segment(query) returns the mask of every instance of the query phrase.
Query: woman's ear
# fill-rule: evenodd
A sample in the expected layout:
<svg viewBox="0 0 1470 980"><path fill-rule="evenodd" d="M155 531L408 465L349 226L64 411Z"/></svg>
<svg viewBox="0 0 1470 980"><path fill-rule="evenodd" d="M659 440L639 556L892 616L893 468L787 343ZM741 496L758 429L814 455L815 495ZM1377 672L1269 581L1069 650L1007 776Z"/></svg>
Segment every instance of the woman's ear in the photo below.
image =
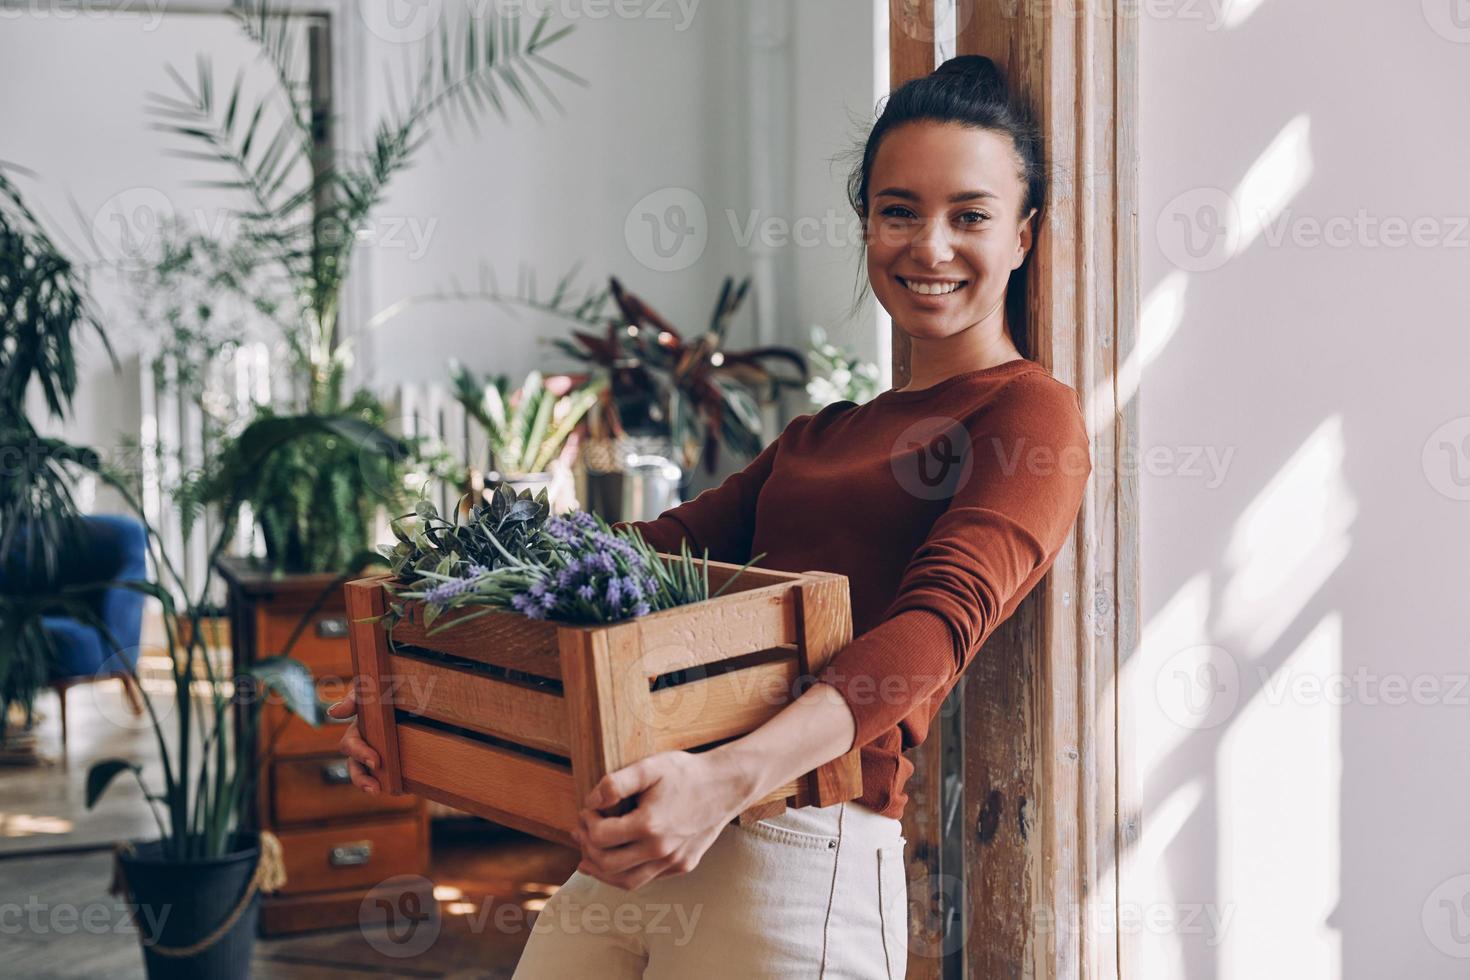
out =
<svg viewBox="0 0 1470 980"><path fill-rule="evenodd" d="M1032 208L1030 212L1021 223L1018 230L1018 239L1016 256L1012 266L1013 271L1022 265L1033 244L1033 221L1038 212L1037 208Z"/></svg>

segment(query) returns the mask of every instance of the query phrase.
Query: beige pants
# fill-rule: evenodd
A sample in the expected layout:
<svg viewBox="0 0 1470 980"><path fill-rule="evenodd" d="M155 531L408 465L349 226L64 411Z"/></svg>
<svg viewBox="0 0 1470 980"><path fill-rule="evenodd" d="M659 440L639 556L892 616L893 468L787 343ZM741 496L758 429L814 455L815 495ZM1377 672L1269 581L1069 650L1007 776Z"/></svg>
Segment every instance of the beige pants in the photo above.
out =
<svg viewBox="0 0 1470 980"><path fill-rule="evenodd" d="M663 877L630 892L576 871L540 911L512 980L572 980L576 978L655 978L662 980L721 980L725 978L827 978L831 980L898 980L905 975L907 955L907 896L901 823L854 801L822 808L789 809L783 814L746 826L728 825L691 873Z"/></svg>

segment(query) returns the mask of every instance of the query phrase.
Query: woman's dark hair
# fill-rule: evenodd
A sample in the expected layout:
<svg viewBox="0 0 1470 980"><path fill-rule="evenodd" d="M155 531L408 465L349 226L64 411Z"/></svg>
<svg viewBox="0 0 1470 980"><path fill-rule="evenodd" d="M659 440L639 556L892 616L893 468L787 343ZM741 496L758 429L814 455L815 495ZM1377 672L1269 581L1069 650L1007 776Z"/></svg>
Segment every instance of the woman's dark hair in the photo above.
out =
<svg viewBox="0 0 1470 980"><path fill-rule="evenodd" d="M991 59L980 55L962 55L947 60L930 74L905 83L889 95L862 148L862 156L848 179L848 198L858 216L866 215L872 167L883 138L896 127L921 120L964 125L1009 136L1019 161L1023 197L1020 216L1043 208L1048 174L1045 162L1041 132L1027 106L1013 97L1004 75ZM1023 355L1029 357L1026 325L1025 264L1012 272L1007 289L1006 313L1012 340ZM864 276L860 269L858 294L853 311L861 304Z"/></svg>

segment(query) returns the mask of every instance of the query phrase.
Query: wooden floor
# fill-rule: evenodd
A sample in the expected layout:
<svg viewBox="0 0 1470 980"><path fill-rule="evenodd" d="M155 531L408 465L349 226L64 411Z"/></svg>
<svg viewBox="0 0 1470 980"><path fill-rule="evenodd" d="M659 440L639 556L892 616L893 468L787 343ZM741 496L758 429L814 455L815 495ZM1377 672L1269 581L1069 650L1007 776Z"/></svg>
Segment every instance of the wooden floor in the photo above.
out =
<svg viewBox="0 0 1470 980"><path fill-rule="evenodd" d="M116 756L139 760L152 772L151 734L128 728L120 690L112 682L70 692L70 764L0 768L0 976L38 978L142 978L144 973L137 935L124 904L106 893L111 879L111 846L117 840L157 835L136 785L123 785L94 812L85 811L83 791L86 769L95 759ZM576 867L576 852L481 822L456 820L435 822L431 876L440 899L437 930L423 951L407 957L381 935L355 928L257 942L253 975L258 978L400 977L509 978L539 906ZM39 740L43 753L60 753L54 695L39 702L45 714Z"/></svg>

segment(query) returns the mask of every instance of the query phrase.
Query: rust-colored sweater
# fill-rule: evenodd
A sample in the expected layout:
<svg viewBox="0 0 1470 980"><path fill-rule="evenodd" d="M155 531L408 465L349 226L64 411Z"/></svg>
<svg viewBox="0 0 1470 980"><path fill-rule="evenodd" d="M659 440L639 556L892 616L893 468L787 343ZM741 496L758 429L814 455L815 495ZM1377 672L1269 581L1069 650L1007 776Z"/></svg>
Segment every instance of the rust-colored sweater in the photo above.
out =
<svg viewBox="0 0 1470 980"><path fill-rule="evenodd" d="M848 577L855 637L816 678L840 691L855 718L865 788L859 801L888 816L900 817L908 798L903 789L914 766L901 752L922 742L945 697L988 637L1045 574L1071 533L1092 465L1078 395L1034 361L1022 359L954 376L922 390L887 391L861 406L846 400L792 420L778 438L742 471L649 522L629 522L659 551L676 553L685 539L696 556L707 547L711 559L740 564L763 552L757 567L791 571L821 570Z"/></svg>

